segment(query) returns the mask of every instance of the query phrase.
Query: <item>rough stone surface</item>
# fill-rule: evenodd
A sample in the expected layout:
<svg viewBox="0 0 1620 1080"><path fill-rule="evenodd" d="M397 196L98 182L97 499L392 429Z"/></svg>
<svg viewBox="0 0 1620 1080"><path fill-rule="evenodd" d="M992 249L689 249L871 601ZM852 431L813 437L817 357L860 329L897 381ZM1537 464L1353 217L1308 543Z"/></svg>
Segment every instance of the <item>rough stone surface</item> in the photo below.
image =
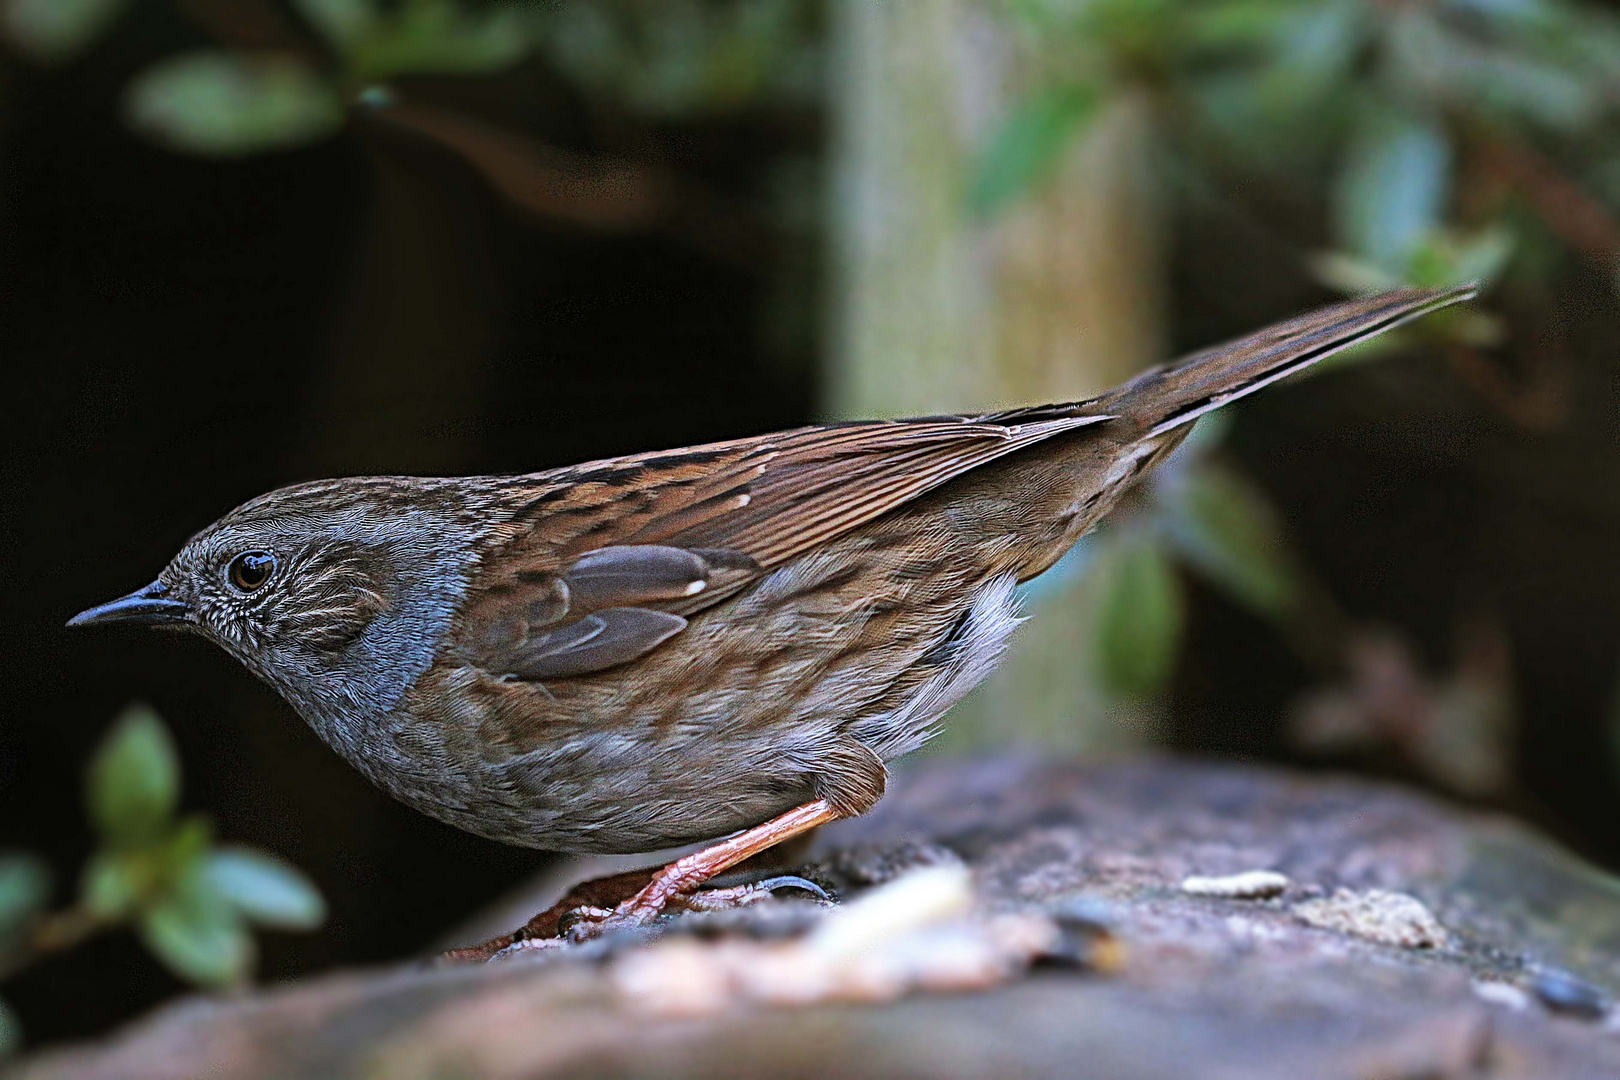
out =
<svg viewBox="0 0 1620 1080"><path fill-rule="evenodd" d="M1620 1031L1606 1003L1620 990L1620 888L1525 829L1379 785L1247 768L1158 761L1095 767L1000 760L965 764L926 762L895 778L887 799L869 817L823 830L806 870L870 914L836 926L827 910L802 902L770 902L723 917L685 917L658 942L600 942L477 966L414 965L330 976L230 1000L194 999L164 1010L100 1044L54 1052L22 1064L21 1078L326 1077L468 1078L793 1076L900 1077L1064 1076L1135 1080L1167 1078L1620 1078ZM1339 901L1371 920L1394 911L1378 895L1396 895L1404 919L1427 913L1425 947L1297 914ZM1262 867L1287 875L1287 889L1268 899L1191 896L1179 887L1187 876L1223 877ZM919 965L899 980L873 981L868 953ZM1081 946L1065 952L1043 937L1051 927L1083 928ZM681 992L688 985L708 995L692 1006ZM661 1008L636 997L654 985ZM1592 1008L1571 1009L1575 986Z"/></svg>
<svg viewBox="0 0 1620 1080"><path fill-rule="evenodd" d="M1315 927L1351 934L1376 942L1408 948L1445 948L1450 941L1443 927L1422 902L1406 894L1379 889L1362 892L1340 888L1331 897L1308 900L1293 907L1294 916Z"/></svg>

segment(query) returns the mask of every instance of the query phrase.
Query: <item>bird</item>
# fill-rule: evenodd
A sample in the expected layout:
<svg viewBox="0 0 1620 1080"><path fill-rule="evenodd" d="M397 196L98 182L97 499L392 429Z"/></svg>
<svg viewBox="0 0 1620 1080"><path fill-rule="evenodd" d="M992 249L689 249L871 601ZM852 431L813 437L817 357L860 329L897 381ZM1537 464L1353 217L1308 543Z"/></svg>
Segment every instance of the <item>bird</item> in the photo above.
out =
<svg viewBox="0 0 1620 1080"><path fill-rule="evenodd" d="M1149 372L1089 400L952 416L836 423L516 475L461 477L355 477L300 483L252 499L194 535L149 586L73 616L70 627L132 622L189 631L214 642L275 689L328 745L391 796L450 825L508 844L579 854L630 854L704 842L615 906L584 909L568 925L575 938L654 921L736 863L827 822L864 813L883 796L889 763L925 743L949 708L992 671L1022 619L1016 588L1052 565L1185 437L1196 418L1403 322L1473 297L1474 285L1398 291L1336 303Z"/></svg>

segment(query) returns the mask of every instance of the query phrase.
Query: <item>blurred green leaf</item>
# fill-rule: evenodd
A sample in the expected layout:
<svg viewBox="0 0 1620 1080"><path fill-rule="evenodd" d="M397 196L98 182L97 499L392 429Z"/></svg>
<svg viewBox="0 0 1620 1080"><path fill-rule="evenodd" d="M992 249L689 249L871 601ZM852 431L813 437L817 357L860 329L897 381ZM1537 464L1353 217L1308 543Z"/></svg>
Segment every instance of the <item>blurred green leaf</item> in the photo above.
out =
<svg viewBox="0 0 1620 1080"><path fill-rule="evenodd" d="M1173 672L1181 641L1184 619L1182 587L1166 555L1154 541L1138 534L1116 540L1114 548L1098 561L1096 572L1105 574L1095 628L1096 671L1103 686L1115 694L1144 697L1164 687Z"/></svg>
<svg viewBox="0 0 1620 1080"><path fill-rule="evenodd" d="M1470 236L1461 236L1447 229L1429 233L1410 253L1405 266L1398 270L1342 252L1319 253L1310 257L1308 263L1315 277L1329 286L1351 295L1366 295L1407 286L1438 287L1473 281L1488 283L1499 276L1517 248L1513 231L1502 225L1489 225Z"/></svg>
<svg viewBox="0 0 1620 1080"><path fill-rule="evenodd" d="M147 876L143 874L139 856L124 852L102 851L94 854L86 864L80 877L80 904L97 918L109 921L122 918L134 909L146 888Z"/></svg>
<svg viewBox="0 0 1620 1080"><path fill-rule="evenodd" d="M128 0L5 0L0 16L7 37L22 50L39 60L55 62L68 59L91 42L120 12Z"/></svg>
<svg viewBox="0 0 1620 1080"><path fill-rule="evenodd" d="M476 13L462 10L454 0L405 0L389 16L379 20L348 49L353 76L365 81L383 81L405 74L477 74L500 70L518 61L532 45L522 14L514 7L501 7Z"/></svg>
<svg viewBox="0 0 1620 1080"><path fill-rule="evenodd" d="M1600 101L1594 81L1584 77L1585 73L1566 69L1559 61L1546 62L1494 52L1479 54L1470 67L1467 85L1476 95L1475 106L1514 113L1554 130L1577 132L1590 126L1600 115Z"/></svg>
<svg viewBox="0 0 1620 1080"><path fill-rule="evenodd" d="M1446 231L1433 234L1413 252L1407 283L1428 287L1453 285L1471 281L1488 282L1498 277L1515 250L1515 239L1511 230L1501 225L1490 225L1467 237Z"/></svg>
<svg viewBox="0 0 1620 1080"><path fill-rule="evenodd" d="M1282 23L1297 10L1297 0L1215 0L1210 2L1192 5L1185 13L1182 21L1183 31L1193 45L1208 48L1219 48L1256 45L1275 41Z"/></svg>
<svg viewBox="0 0 1620 1080"><path fill-rule="evenodd" d="M1179 17L1184 0L1089 0L1081 4L1064 4L1071 10L1071 27L1077 36L1128 62L1145 61L1151 64L1162 63L1170 54L1170 48L1182 32L1183 21Z"/></svg>
<svg viewBox="0 0 1620 1080"><path fill-rule="evenodd" d="M1529 20L1538 22L1549 13L1549 6L1546 0L1451 0L1451 4L1456 8L1470 11L1491 20L1507 20L1518 22Z"/></svg>
<svg viewBox="0 0 1620 1080"><path fill-rule="evenodd" d="M43 861L34 856L23 853L6 853L0 856L0 942L23 925L45 906L49 898L51 884L50 873Z"/></svg>
<svg viewBox="0 0 1620 1080"><path fill-rule="evenodd" d="M969 207L977 216L988 217L1029 191L1055 167L1061 155L1097 111L1103 99L1095 88L1070 84L1041 91L1016 106L989 143L972 170L968 193Z"/></svg>
<svg viewBox="0 0 1620 1080"><path fill-rule="evenodd" d="M1452 268L1453 278L1446 283L1473 281L1488 282L1497 279L1515 250L1515 238L1511 230L1504 226L1497 225L1484 228L1458 246Z"/></svg>
<svg viewBox="0 0 1620 1080"><path fill-rule="evenodd" d="M23 1034L20 1022L15 1013L6 1002L0 999L0 1059L15 1055L23 1046Z"/></svg>
<svg viewBox="0 0 1620 1080"><path fill-rule="evenodd" d="M293 5L308 23L335 49L345 53L371 31L377 20L377 13L373 0L293 0Z"/></svg>
<svg viewBox="0 0 1620 1080"><path fill-rule="evenodd" d="M824 83L821 60L825 36L820 6L797 0L749 0L745 3L704 0L632 0L609 4L559 4L531 7L534 42L553 64L588 91L636 111L669 117L727 110L772 97L808 104L822 99Z"/></svg>
<svg viewBox="0 0 1620 1080"><path fill-rule="evenodd" d="M232 846L216 850L209 855L204 872L215 889L227 898L249 919L258 924L287 929L312 929L325 919L325 905L319 891L302 873L280 859L246 847Z"/></svg>
<svg viewBox="0 0 1620 1080"><path fill-rule="evenodd" d="M1588 69L1590 78L1600 85L1606 83L1611 86L1620 76L1620 18L1611 11L1583 9L1580 28L1568 35L1567 47Z"/></svg>
<svg viewBox="0 0 1620 1080"><path fill-rule="evenodd" d="M1451 156L1445 132L1437 125L1388 108L1375 108L1364 115L1351 139L1334 191L1337 234L1352 253L1378 266L1403 269L1414 250L1439 224L1450 184Z"/></svg>
<svg viewBox="0 0 1620 1080"><path fill-rule="evenodd" d="M173 830L158 853L163 862L167 876L176 876L194 869L200 869L212 846L214 835L212 824L208 817L202 814L194 814L188 816Z"/></svg>
<svg viewBox="0 0 1620 1080"><path fill-rule="evenodd" d="M175 973L191 981L204 984L240 982L249 975L255 954L251 933L232 901L212 885L200 866L176 882L174 888L140 913L138 925L143 942Z"/></svg>
<svg viewBox="0 0 1620 1080"><path fill-rule="evenodd" d="M1410 5L1389 21L1386 56L1389 82L1407 87L1441 109L1464 108L1470 116L1497 121L1526 121L1568 134L1589 127L1600 115L1605 76L1578 44L1584 39L1602 40L1595 24L1578 28L1572 23L1562 40L1548 39L1544 20L1535 32L1500 42L1452 26L1432 5ZM1522 27L1536 27L1536 21L1522 21Z"/></svg>
<svg viewBox="0 0 1620 1080"><path fill-rule="evenodd" d="M1314 276L1325 285L1351 295L1368 295L1401 287L1405 282L1401 274L1340 251L1318 253L1309 257L1307 263Z"/></svg>
<svg viewBox="0 0 1620 1080"><path fill-rule="evenodd" d="M213 838L211 824L204 815L191 815L178 824L145 836L140 844L115 846L97 851L86 864L81 876L81 905L101 919L112 920L122 918L168 894L178 881L203 869Z"/></svg>
<svg viewBox="0 0 1620 1080"><path fill-rule="evenodd" d="M1269 111L1285 113L1317 108L1324 96L1342 91L1347 77L1365 42L1367 21L1365 5L1356 0L1337 0L1333 2L1302 5L1296 2L1279 12L1273 23L1271 64L1259 74L1259 91Z"/></svg>
<svg viewBox="0 0 1620 1080"><path fill-rule="evenodd" d="M1289 612L1300 600L1302 587L1273 510L1259 489L1238 473L1206 459L1159 490L1169 511L1166 530L1178 552L1226 593L1261 615L1276 618Z"/></svg>
<svg viewBox="0 0 1620 1080"><path fill-rule="evenodd" d="M91 820L104 837L117 844L134 844L148 839L159 832L172 816L179 798L179 766L175 749L165 726L153 710L145 705L132 705L117 718L90 763L88 779L88 807Z"/></svg>
<svg viewBox="0 0 1620 1080"><path fill-rule="evenodd" d="M345 113L335 90L306 65L291 57L269 54L242 54L205 49L165 60L138 74L126 88L125 111L131 126L174 150L210 156L235 156L305 144L331 134L343 124Z"/></svg>

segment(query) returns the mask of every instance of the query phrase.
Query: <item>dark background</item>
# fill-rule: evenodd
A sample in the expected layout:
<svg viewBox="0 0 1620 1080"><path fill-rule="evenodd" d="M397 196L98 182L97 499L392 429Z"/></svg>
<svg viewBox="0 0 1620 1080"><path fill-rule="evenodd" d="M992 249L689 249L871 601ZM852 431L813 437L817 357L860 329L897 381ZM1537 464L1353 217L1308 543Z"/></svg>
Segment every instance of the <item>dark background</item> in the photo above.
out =
<svg viewBox="0 0 1620 1080"><path fill-rule="evenodd" d="M412 953L547 859L466 836L388 801L327 750L269 690L201 640L135 632L67 633L67 616L148 582L189 534L253 494L304 478L371 471L445 473L527 471L599 456L772 430L814 418L820 300L814 275L794 277L799 330L780 334L782 267L815 264L815 243L754 213L772 163L820 146L819 118L791 108L744 110L723 121L633 124L615 148L698 180L727 208L712 229L748 238L731 251L673 227L596 230L513 213L453 154L379 122L362 121L317 147L224 163L176 155L131 135L116 114L117 87L139 64L184 42L184 28L154 18L65 69L8 68L3 77L3 296L0 347L6 369L8 718L0 732L0 844L44 852L68 884L91 846L80 805L82 766L111 717L132 698L152 702L174 730L185 765L185 806L210 813L222 837L262 845L305 869L328 897L332 918L317 934L265 936L262 972L272 979ZM1436 357L1342 371L1267 395L1242 409L1230 446L1272 496L1310 564L1353 618L1400 628L1432 666L1450 664L1461 618L1505 627L1520 723L1517 790L1507 802L1608 867L1620 866L1611 706L1620 640L1620 462L1615 289L1598 269L1574 267L1549 286L1546 306L1513 319L1514 334L1551 343L1565 359L1564 420L1541 431L1510 423L1455 380ZM1311 677L1265 625L1196 583L1190 640L1171 702L1176 750L1289 760L1282 715ZM1251 206L1181 209L1174 273L1177 349L1203 345L1330 297L1297 279ZM181 988L128 934L107 936L31 971L8 990L35 1041L96 1032ZM541 60L481 91L530 103L526 123L557 145L592 148L581 104ZM1210 284L1251 281L1238 300ZM425 82L422 94L469 92Z"/></svg>

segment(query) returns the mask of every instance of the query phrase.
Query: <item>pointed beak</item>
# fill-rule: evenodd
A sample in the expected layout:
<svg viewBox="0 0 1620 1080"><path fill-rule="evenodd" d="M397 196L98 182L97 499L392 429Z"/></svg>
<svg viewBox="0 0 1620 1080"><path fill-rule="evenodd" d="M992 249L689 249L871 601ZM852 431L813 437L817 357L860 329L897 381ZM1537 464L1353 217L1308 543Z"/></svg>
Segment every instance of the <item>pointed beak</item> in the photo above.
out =
<svg viewBox="0 0 1620 1080"><path fill-rule="evenodd" d="M191 614L189 605L171 596L167 587L157 581L131 594L84 611L70 619L66 625L70 627L116 623L153 625L172 625L188 622Z"/></svg>

